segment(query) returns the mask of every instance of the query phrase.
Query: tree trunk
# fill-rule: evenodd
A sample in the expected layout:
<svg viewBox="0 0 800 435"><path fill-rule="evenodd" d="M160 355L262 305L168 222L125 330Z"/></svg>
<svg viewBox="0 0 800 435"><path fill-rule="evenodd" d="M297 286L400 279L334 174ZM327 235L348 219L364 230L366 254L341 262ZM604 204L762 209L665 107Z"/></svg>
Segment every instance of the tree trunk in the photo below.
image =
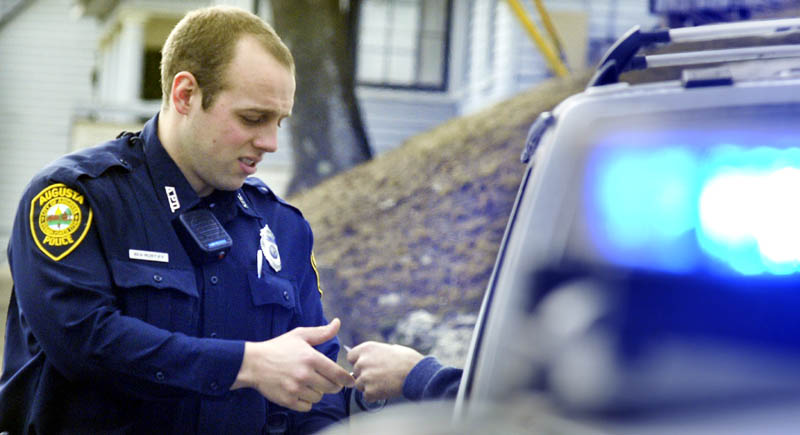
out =
<svg viewBox="0 0 800 435"><path fill-rule="evenodd" d="M370 159L372 155L366 136L355 92L355 52L360 1L349 1L350 8L340 9L340 0L271 0L275 29L292 51L295 60L297 88L293 113L289 123L291 135L294 172L288 188L289 195L311 187L328 177Z"/></svg>

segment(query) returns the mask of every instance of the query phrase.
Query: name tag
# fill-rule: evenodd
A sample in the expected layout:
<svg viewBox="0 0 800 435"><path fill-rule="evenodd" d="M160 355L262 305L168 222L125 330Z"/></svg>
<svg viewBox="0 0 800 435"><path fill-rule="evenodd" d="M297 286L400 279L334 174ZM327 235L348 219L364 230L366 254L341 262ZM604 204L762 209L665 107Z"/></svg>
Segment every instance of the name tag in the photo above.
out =
<svg viewBox="0 0 800 435"><path fill-rule="evenodd" d="M168 253L141 250L129 249L129 258L131 259L149 261L169 263L169 257Z"/></svg>

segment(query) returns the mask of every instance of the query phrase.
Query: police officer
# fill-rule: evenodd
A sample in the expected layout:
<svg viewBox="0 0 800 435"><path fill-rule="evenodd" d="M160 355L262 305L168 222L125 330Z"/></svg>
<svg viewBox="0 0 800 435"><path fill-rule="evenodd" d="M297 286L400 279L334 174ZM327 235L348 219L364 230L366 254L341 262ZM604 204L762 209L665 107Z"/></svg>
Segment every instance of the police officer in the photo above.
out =
<svg viewBox="0 0 800 435"><path fill-rule="evenodd" d="M40 171L29 184L19 205L8 255L15 285L9 309L3 373L0 382L0 430L12 433L177 433L253 433L270 430L271 422L291 433L309 433L345 416L344 386L352 386L355 380L336 363L338 320L328 323L323 314L318 276L312 253L312 232L300 212L280 199L253 175L264 154L277 150L277 127L291 114L295 88L293 57L271 27L250 13L224 6L191 11L172 31L162 51L162 110L137 134L127 134L97 147L65 156Z"/></svg>

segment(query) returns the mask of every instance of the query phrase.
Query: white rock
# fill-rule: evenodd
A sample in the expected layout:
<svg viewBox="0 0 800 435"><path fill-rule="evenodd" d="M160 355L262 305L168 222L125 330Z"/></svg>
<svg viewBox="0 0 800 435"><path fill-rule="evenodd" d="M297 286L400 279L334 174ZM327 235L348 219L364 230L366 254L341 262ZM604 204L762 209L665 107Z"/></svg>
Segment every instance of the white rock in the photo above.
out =
<svg viewBox="0 0 800 435"><path fill-rule="evenodd" d="M387 293L389 294L381 295L378 299L378 305L383 306L394 306L398 305L401 301L401 296L397 293Z"/></svg>

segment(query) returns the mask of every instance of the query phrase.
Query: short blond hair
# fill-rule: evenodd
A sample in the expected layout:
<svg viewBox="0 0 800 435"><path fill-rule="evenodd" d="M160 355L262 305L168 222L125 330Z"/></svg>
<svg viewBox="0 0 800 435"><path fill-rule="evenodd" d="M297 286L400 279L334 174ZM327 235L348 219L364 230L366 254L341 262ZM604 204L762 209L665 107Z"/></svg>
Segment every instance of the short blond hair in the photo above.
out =
<svg viewBox="0 0 800 435"><path fill-rule="evenodd" d="M173 28L162 49L161 70L162 104L168 107L173 78L181 71L188 71L194 75L203 94L202 106L204 110L212 105L217 94L227 86L225 72L233 59L237 42L244 36L253 36L279 63L283 65L294 75L294 62L291 52L271 26L255 15L242 9L226 6L214 6L198 9L190 12Z"/></svg>

